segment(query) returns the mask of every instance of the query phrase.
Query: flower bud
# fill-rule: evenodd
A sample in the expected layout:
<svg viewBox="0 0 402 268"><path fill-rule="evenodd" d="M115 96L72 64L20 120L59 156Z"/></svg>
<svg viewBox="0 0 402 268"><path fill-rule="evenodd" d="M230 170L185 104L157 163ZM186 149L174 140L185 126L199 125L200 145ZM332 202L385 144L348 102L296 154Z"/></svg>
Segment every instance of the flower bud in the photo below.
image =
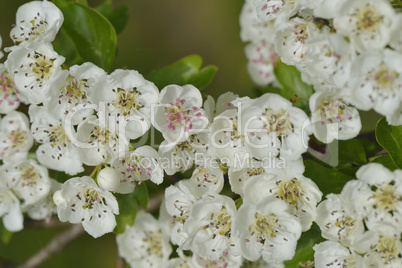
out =
<svg viewBox="0 0 402 268"><path fill-rule="evenodd" d="M120 183L120 175L118 171L113 168L109 167L105 167L107 168L102 169L98 175L97 179L98 185L102 187L104 189L110 191L115 191L118 187Z"/></svg>

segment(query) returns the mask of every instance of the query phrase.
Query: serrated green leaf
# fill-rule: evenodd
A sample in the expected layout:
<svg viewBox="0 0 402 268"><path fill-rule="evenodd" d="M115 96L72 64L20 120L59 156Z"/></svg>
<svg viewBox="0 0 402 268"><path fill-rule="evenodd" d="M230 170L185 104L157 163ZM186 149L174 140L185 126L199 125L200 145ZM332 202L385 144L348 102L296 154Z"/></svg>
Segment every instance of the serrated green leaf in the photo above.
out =
<svg viewBox="0 0 402 268"><path fill-rule="evenodd" d="M61 30L63 34L68 36L70 41L69 45L75 47L74 58L69 50L67 56L73 58L79 62L76 63L91 62L103 68L107 71L110 69L114 59L117 42L117 37L113 26L105 17L95 10L89 7L80 4L65 0L55 0L54 2L64 15L64 22ZM57 49L64 48L57 52L64 56L62 53L67 53L65 46L60 44L55 46ZM68 39L64 36L64 43ZM61 42L59 39L57 42Z"/></svg>
<svg viewBox="0 0 402 268"><path fill-rule="evenodd" d="M2 243L4 244L8 244L10 242L13 235L13 232L8 231L4 226L1 221L0 223L0 238Z"/></svg>
<svg viewBox="0 0 402 268"><path fill-rule="evenodd" d="M148 204L149 196L147 187L145 183L144 182L140 184L137 184L135 188L134 195L137 200L143 209L146 210Z"/></svg>
<svg viewBox="0 0 402 268"><path fill-rule="evenodd" d="M389 154L394 163L400 168L402 168L402 126L391 126L387 123L385 118L383 118L378 121L376 128L376 138L379 145L383 147Z"/></svg>
<svg viewBox="0 0 402 268"><path fill-rule="evenodd" d="M276 77L279 82L283 87L279 92L275 92L287 99L291 99L295 97L296 94L299 99L306 99L306 100L297 101L293 104L298 107L308 111L308 102L307 100L314 92L313 87L302 81L301 77L301 73L293 66L287 65L279 61L274 68L274 73Z"/></svg>
<svg viewBox="0 0 402 268"><path fill-rule="evenodd" d="M126 228L126 225L132 226L134 223L138 208L137 198L136 200L134 193L130 193L132 194L115 194L115 196L118 202L119 208L119 215L115 216L117 224L114 230L115 234L123 234Z"/></svg>
<svg viewBox="0 0 402 268"><path fill-rule="evenodd" d="M381 155L376 157L370 158L370 162L378 163L381 164L390 170L393 171L397 169L398 169L398 167L394 162L389 155Z"/></svg>
<svg viewBox="0 0 402 268"><path fill-rule="evenodd" d="M128 5L123 5L115 9L113 7L112 1L110 0L105 0L105 1L96 7L95 8L95 9L107 18L112 24L115 29L117 34L118 34L126 27L129 17L129 9Z"/></svg>
<svg viewBox="0 0 402 268"><path fill-rule="evenodd" d="M313 246L325 240L321 235L320 228L315 224L313 224L312 228L306 232L302 234L301 238L299 239L297 244L296 253L292 260L286 261L284 262L286 268L292 268L313 267L314 253ZM313 266L308 266L310 264Z"/></svg>
<svg viewBox="0 0 402 268"><path fill-rule="evenodd" d="M175 84L180 85L191 84L201 90L210 84L217 70L217 66L209 65L201 69L202 63L202 58L197 55L190 55L174 63L160 69L154 71L149 74L146 78L151 81L154 82L157 87L161 89L166 86L170 84Z"/></svg>
<svg viewBox="0 0 402 268"><path fill-rule="evenodd" d="M367 163L366 152L362 142L360 140L356 139L351 139L349 140L343 140L337 141L337 148L329 147L332 153L336 154L338 154L338 167L340 167L351 163L361 165ZM335 148L336 153L334 151Z"/></svg>
<svg viewBox="0 0 402 268"><path fill-rule="evenodd" d="M304 176L313 180L317 184L318 188L322 191L324 195L331 193L340 193L344 185L349 181L355 179L355 178L340 171L333 168L328 167L324 166L317 162L310 159L304 160L305 168Z"/></svg>

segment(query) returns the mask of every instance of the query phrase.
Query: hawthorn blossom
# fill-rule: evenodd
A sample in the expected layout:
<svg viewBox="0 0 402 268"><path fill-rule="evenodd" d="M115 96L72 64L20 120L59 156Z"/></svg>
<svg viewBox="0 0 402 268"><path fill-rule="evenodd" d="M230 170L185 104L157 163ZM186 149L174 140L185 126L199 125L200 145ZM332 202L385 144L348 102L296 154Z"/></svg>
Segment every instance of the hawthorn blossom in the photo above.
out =
<svg viewBox="0 0 402 268"><path fill-rule="evenodd" d="M61 66L65 59L54 51L52 45L48 43L33 42L25 46L21 46L13 47L5 63L7 71L11 74L17 88L21 94L29 103L38 104L44 102L48 96L48 93L56 77L61 70Z"/></svg>
<svg viewBox="0 0 402 268"><path fill-rule="evenodd" d="M289 167L284 169L273 169L264 174L251 177L244 183L244 195L243 199L245 203L250 202L256 204L260 202L267 196L273 196L286 202L289 206L287 211L296 217L300 221L303 231L310 229L312 223L315 219L317 214L316 209L317 204L321 199L322 193L314 182L302 175L304 168L301 159L288 164Z"/></svg>
<svg viewBox="0 0 402 268"><path fill-rule="evenodd" d="M73 143L78 149L81 160L85 165L95 166L104 163L109 163L120 153L125 152L128 148L128 141L120 127L116 129L116 125L110 124L114 122L105 122L103 118L97 118L94 114L83 121L78 125L77 136L73 141Z"/></svg>
<svg viewBox="0 0 402 268"><path fill-rule="evenodd" d="M31 42L35 40L40 42L49 43L53 41L60 28L63 23L64 18L62 13L52 2L46 1L33 1L20 6L17 11L16 18L16 26L11 30L10 35L11 39L16 43L27 42L27 41Z"/></svg>
<svg viewBox="0 0 402 268"><path fill-rule="evenodd" d="M351 2L345 2L342 6L342 13L339 17L335 17L333 22L336 32L348 37L350 40L352 45L359 52L384 48L388 44L394 24L395 13L389 1L383 0L359 0Z"/></svg>
<svg viewBox="0 0 402 268"><path fill-rule="evenodd" d="M122 234L116 236L116 240L118 247L119 255L124 258L131 267L162 267L167 262L172 251L172 249L169 243L169 238L162 230L161 223L156 220L152 215L143 211L139 211L136 216L136 218L133 226L126 226L126 231Z"/></svg>
<svg viewBox="0 0 402 268"><path fill-rule="evenodd" d="M149 146L143 146L136 149L132 152L128 152L121 156L117 156L112 162L112 167L118 171L119 175L119 185L115 191L119 193L129 193L134 191L135 187L135 183L142 183L143 181L150 180L154 183L158 184L162 183L163 179L163 170L158 162L159 156L156 150Z"/></svg>
<svg viewBox="0 0 402 268"><path fill-rule="evenodd" d="M15 232L19 231L23 229L23 220L24 218L20 206L20 202L13 192L0 180L0 217L2 217L2 221L4 226L7 230L11 232Z"/></svg>
<svg viewBox="0 0 402 268"><path fill-rule="evenodd" d="M281 28L276 31L275 36L275 50L278 54L282 62L289 65L303 64L307 59L306 54L308 50L309 46L308 40L312 37L319 34L321 32L316 25L312 20L307 20L297 17L285 23Z"/></svg>
<svg viewBox="0 0 402 268"><path fill-rule="evenodd" d="M50 219L51 216L57 212L56 206L53 200L53 196L56 191L61 189L62 184L53 179L50 179L50 189L47 195L46 196L35 203L26 207L26 209L28 216L32 219L39 220Z"/></svg>
<svg viewBox="0 0 402 268"><path fill-rule="evenodd" d="M290 160L295 160L299 158L301 154L307 150L308 137L309 133L305 128L310 122L306 114L300 109L292 106L291 102L276 94L267 93L258 98L250 101L240 102L241 108L239 108L241 116L241 120L242 124L240 133L245 136L245 144L250 156L258 159L281 157Z"/></svg>
<svg viewBox="0 0 402 268"><path fill-rule="evenodd" d="M81 65L75 65L66 70L61 71L55 79L52 89L49 93L50 97L44 104L51 113L59 115L57 117L61 118L65 117L68 113L73 112L74 108L79 109L73 117L72 124L75 125L79 123L83 120L82 118L90 115L92 111L86 108L85 103L91 103L90 93L97 89L96 84L102 77L106 76L106 72L92 63L87 62ZM82 107L75 107L81 103Z"/></svg>
<svg viewBox="0 0 402 268"><path fill-rule="evenodd" d="M364 110L374 109L377 112L386 116L392 115L397 110L402 99L402 67L400 63L402 60L402 54L396 52L389 49L379 51L373 50L369 52L363 53L357 58L352 68L351 80L349 84L352 91L350 102L359 109Z"/></svg>
<svg viewBox="0 0 402 268"><path fill-rule="evenodd" d="M205 112L208 117L208 119L212 122L214 118L222 113L227 110L235 108L234 104L231 103L236 100L239 96L238 95L233 93L234 92L226 92L218 97L217 101L215 102L214 98L212 98L209 94L203 105Z"/></svg>
<svg viewBox="0 0 402 268"><path fill-rule="evenodd" d="M314 264L316 268L325 268L330 267L328 268L347 267L364 267L363 264L362 257L355 253L351 250L343 246L337 242L329 241L325 241L321 243L314 246L313 248L315 252L314 255L314 259L315 263Z"/></svg>
<svg viewBox="0 0 402 268"><path fill-rule="evenodd" d="M192 267L197 268L240 268L242 265L242 257L239 255L235 256L231 254L228 252L224 252L222 256L217 260L212 260L204 259L199 256L195 254L193 254L192 261Z"/></svg>
<svg viewBox="0 0 402 268"><path fill-rule="evenodd" d="M344 246L350 247L355 238L364 233L363 219L357 215L349 211L347 206L341 195L329 194L324 201L319 204L317 208L317 216L315 220L321 230L321 234L323 237L332 241L339 242Z"/></svg>
<svg viewBox="0 0 402 268"><path fill-rule="evenodd" d="M332 91L315 92L309 99L310 111L312 111L311 122L312 131L318 140L325 143L331 143L334 139L341 140L347 140L356 137L359 133L362 126L359 114L359 112L344 99L340 93Z"/></svg>
<svg viewBox="0 0 402 268"><path fill-rule="evenodd" d="M20 104L21 101L19 92L15 85L15 84L11 76L7 71L4 65L5 64L0 64L0 113L7 113L18 108Z"/></svg>
<svg viewBox="0 0 402 268"><path fill-rule="evenodd" d="M198 166L193 172L191 178L188 180L195 185L196 196L201 197L205 194L209 192L213 192L219 194L223 188L224 184L224 180L223 173L220 169L213 170L213 171L203 166Z"/></svg>
<svg viewBox="0 0 402 268"><path fill-rule="evenodd" d="M57 206L57 213L60 221L64 222L68 221L74 224L82 223L82 225L87 232L95 238L99 237L107 233L112 232L116 225L115 214L119 215L119 208L115 197L109 192L97 186L94 180L88 176L81 177L75 177L68 180L63 184L61 190L56 191L53 197L54 202Z"/></svg>
<svg viewBox="0 0 402 268"><path fill-rule="evenodd" d="M364 217L365 223L369 229L375 225L383 223L390 223L398 226L402 219L402 212L400 208L402 205L402 192L401 188L402 178L402 173L399 169L392 172L382 165L377 163L370 163L359 168L356 174L357 179L359 180L349 181L344 187L341 194L344 198L349 210L359 216Z"/></svg>
<svg viewBox="0 0 402 268"><path fill-rule="evenodd" d="M275 50L273 42L268 42L264 40L259 41L251 43L246 46L245 50L246 56L248 60L247 69L250 76L254 83L258 85L263 86L267 85L276 81L274 73L274 67L279 59L278 55Z"/></svg>
<svg viewBox="0 0 402 268"><path fill-rule="evenodd" d="M30 105L29 113L32 124L31 130L32 134L36 141L42 143L36 150L36 154L39 162L48 168L64 172L70 175L75 175L80 172L84 171L83 163L78 155L78 150L72 143L70 138L66 132L64 123L62 119L57 117L58 114L51 113L43 106Z"/></svg>
<svg viewBox="0 0 402 268"><path fill-rule="evenodd" d="M194 253L200 256L201 258L213 261L217 261L227 252L234 254L238 253L237 244L237 240L232 234L232 229L235 228L236 207L234 202L231 198L213 193L209 193L204 195L201 199L197 200L191 208L189 217L184 225L183 232L189 236L181 248L183 249L190 249Z"/></svg>
<svg viewBox="0 0 402 268"><path fill-rule="evenodd" d="M22 160L7 164L3 166L0 172L0 175L6 183L6 186L13 190L13 192L22 202L21 206L24 207L31 205L37 202L42 199L49 193L51 185L50 180L48 176L48 170L44 167L39 165L33 160L26 160Z"/></svg>
<svg viewBox="0 0 402 268"><path fill-rule="evenodd" d="M402 267L402 251L401 232L391 225L382 223L382 224L375 226L371 228L358 238L354 240L352 247L357 253L364 255L363 260L363 267L382 267L386 268L397 267Z"/></svg>
<svg viewBox="0 0 402 268"><path fill-rule="evenodd" d="M269 196L256 204L252 203L243 203L239 209L237 216L237 227L234 232L239 238L239 242L242 255L245 259L252 261L257 261L261 256L266 262L274 264L292 259L295 253L296 245L301 233L301 226L297 218L286 212L288 206L285 201Z"/></svg>
<svg viewBox="0 0 402 268"><path fill-rule="evenodd" d="M1 119L0 124L0 134L1 138L0 143L0 159L5 163L20 159L25 159L27 156L29 150L33 144L33 138L30 132L28 119L26 115L20 112L15 111L11 111L5 116Z"/></svg>
<svg viewBox="0 0 402 268"><path fill-rule="evenodd" d="M204 133L194 134L189 136L187 140L177 143L168 142L167 140L163 141L159 147L160 163L161 167L165 170L166 174L171 175L175 173L180 171L184 171L190 169L197 160L203 163L202 158L207 155L205 154L209 148L209 133L203 132Z"/></svg>
<svg viewBox="0 0 402 268"><path fill-rule="evenodd" d="M300 1L296 0L254 0L254 5L256 6L257 10L258 17L264 22L272 20L276 20L275 23L277 24L281 23L285 21L294 15L299 11L300 7Z"/></svg>
<svg viewBox="0 0 402 268"><path fill-rule="evenodd" d="M89 94L94 102L99 105L105 103L107 109L105 113L109 116L115 116L118 123L124 123L125 129L125 135L130 139L135 139L141 136L150 128L151 110L158 102L158 98L159 92L155 85L151 82L144 79L143 76L136 71L132 70L123 70L119 69L103 79L100 79L96 85L96 91L92 90Z"/></svg>
<svg viewBox="0 0 402 268"><path fill-rule="evenodd" d="M153 123L156 129L161 132L163 136L167 141L176 143L183 142L191 135L206 128L209 123L204 111L201 107L202 105L202 97L200 91L192 85L184 85L183 87L176 85L169 85L163 88L159 96L159 105L155 108L155 112L153 120Z"/></svg>

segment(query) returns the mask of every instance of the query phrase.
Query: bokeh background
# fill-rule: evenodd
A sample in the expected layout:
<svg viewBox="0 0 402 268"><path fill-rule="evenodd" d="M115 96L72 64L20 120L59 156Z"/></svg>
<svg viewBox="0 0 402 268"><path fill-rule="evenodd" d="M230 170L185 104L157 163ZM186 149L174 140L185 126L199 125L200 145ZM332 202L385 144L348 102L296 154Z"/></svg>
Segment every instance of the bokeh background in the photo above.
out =
<svg viewBox="0 0 402 268"><path fill-rule="evenodd" d="M211 84L203 92L216 97L225 92L232 91L244 96L254 97L253 84L248 75L246 69L247 61L244 54L244 44L240 39L239 16L244 0L113 0L115 7L125 4L129 5L130 16L127 27L118 35L118 49L113 69L123 68L134 69L145 75L158 68L162 67L188 55L197 54L204 59L204 65L214 64L219 69ZM95 240L88 235L82 236L39 267L65 268L77 267L90 267L107 268L116 266L117 251L114 235L109 234ZM16 233L7 245L0 243L0 259L16 264L23 262L47 244L55 234L63 231L66 227L50 228L26 227L23 231ZM8 35L12 25L15 21L16 8L29 1L21 0L0 0L0 33L3 40L3 48L13 45ZM363 113L364 131L372 131L379 116L374 113ZM88 0L90 6L95 6L103 1L93 0Z"/></svg>
<svg viewBox="0 0 402 268"><path fill-rule="evenodd" d="M240 39L239 15L244 1L238 0L113 0L115 8L126 3L129 7L130 16L127 27L118 35L118 48L113 69L123 68L134 69L143 74L147 74L153 70L169 64L183 57L193 54L198 54L204 59L204 65L214 64L219 69L211 84L203 92L216 97L225 92L232 91L242 95L253 95L253 84L248 76L246 69L247 61L244 54L244 45ZM116 266L117 251L114 235L106 235L98 239L94 239L88 235L84 235L72 243L63 250L44 263L40 267L58 268L87 267L109 268ZM8 246L0 242L0 259L15 264L20 264L46 245L54 235L66 229L62 227L45 228L31 227L26 227L23 231L14 234ZM3 40L2 48L13 45L8 33L15 22L15 16L18 6L30 1L22 0L0 0L0 34ZM88 0L89 5L93 7L103 1Z"/></svg>

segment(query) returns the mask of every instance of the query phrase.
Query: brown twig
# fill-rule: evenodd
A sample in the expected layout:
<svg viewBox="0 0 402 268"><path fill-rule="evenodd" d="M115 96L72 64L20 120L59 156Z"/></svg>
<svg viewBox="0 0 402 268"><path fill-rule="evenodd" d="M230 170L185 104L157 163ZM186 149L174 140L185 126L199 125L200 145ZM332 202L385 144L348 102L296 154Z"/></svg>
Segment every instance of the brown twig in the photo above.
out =
<svg viewBox="0 0 402 268"><path fill-rule="evenodd" d="M79 224L74 225L68 230L58 235L48 244L42 249L30 258L23 264L16 268L31 268L36 267L47 259L54 254L62 250L64 247L84 233L84 228Z"/></svg>

